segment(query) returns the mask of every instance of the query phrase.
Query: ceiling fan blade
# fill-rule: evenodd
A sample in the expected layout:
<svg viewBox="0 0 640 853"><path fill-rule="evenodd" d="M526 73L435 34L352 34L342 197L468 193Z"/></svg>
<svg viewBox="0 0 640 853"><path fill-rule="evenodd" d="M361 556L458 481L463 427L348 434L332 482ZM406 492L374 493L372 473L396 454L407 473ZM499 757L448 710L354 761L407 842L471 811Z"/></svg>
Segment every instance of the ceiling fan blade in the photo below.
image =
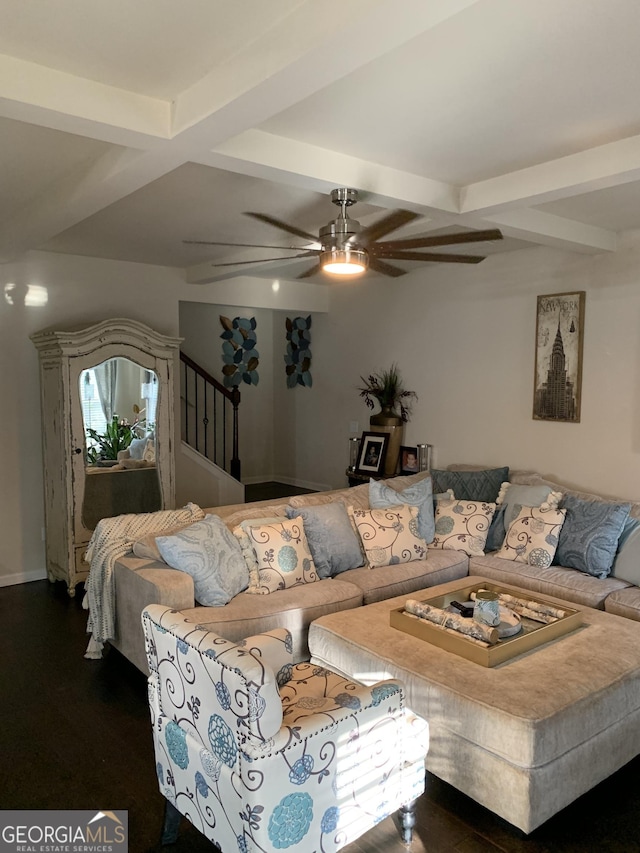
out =
<svg viewBox="0 0 640 853"><path fill-rule="evenodd" d="M368 244L377 240L381 237L420 217L420 215L406 210L397 210L389 213L376 223L365 228L357 235L356 239L358 243Z"/></svg>
<svg viewBox="0 0 640 853"><path fill-rule="evenodd" d="M183 244L198 245L205 245L233 247L263 248L289 250L297 250L301 248L297 246L278 246L266 244L231 243L225 242L198 240L183 240Z"/></svg>
<svg viewBox="0 0 640 853"><path fill-rule="evenodd" d="M384 261L379 258L369 255L369 269L376 271L388 276L394 277L398 277L406 274L406 271L399 268Z"/></svg>
<svg viewBox="0 0 640 853"><path fill-rule="evenodd" d="M321 267L319 262L312 267L308 270L300 274L295 278L302 279L307 278L320 272Z"/></svg>
<svg viewBox="0 0 640 853"><path fill-rule="evenodd" d="M456 254L411 252L388 252L384 251L380 252L376 250L375 255L376 259L383 258L385 259L396 260L450 263L458 263L475 264L480 262L485 259L485 256Z"/></svg>
<svg viewBox="0 0 640 853"><path fill-rule="evenodd" d="M497 229L486 230L443 235L384 242L379 245L386 250L403 250L415 248L422 248L498 240L504 239L501 231Z"/></svg>
<svg viewBox="0 0 640 853"><path fill-rule="evenodd" d="M248 261L243 261L219 263L214 263L210 265L216 267L231 266L235 266L251 264L255 265L266 262L280 261L285 260L301 258L314 257L319 253L319 251L311 250L297 255L271 258L256 259Z"/></svg>
<svg viewBox="0 0 640 853"><path fill-rule="evenodd" d="M317 244L318 240L317 235L312 235L287 223L265 214L253 212L245 212L246 215L265 223L271 225L303 239L312 241Z"/></svg>

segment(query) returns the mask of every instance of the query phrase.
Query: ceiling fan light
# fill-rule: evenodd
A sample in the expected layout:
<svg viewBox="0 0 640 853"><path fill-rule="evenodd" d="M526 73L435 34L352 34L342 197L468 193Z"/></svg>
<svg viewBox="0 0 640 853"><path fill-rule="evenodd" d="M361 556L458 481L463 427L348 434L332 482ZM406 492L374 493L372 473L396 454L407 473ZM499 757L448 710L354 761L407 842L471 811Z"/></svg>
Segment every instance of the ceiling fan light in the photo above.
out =
<svg viewBox="0 0 640 853"><path fill-rule="evenodd" d="M323 252L320 258L320 264L323 271L328 273L340 275L354 275L362 273L368 268L368 255L364 250L356 249L331 249Z"/></svg>

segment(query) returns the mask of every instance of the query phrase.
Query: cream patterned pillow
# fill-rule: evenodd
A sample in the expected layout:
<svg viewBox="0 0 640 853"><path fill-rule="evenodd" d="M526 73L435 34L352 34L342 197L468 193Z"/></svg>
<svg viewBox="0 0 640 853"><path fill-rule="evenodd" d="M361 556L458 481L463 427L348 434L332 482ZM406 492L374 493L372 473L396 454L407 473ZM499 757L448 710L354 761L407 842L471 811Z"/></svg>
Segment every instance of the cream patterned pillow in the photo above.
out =
<svg viewBox="0 0 640 853"><path fill-rule="evenodd" d="M435 536L429 548L460 551L470 556L483 556L488 531L496 506L493 502L454 500L439 500L436 505L435 516Z"/></svg>
<svg viewBox="0 0 640 853"><path fill-rule="evenodd" d="M260 526L280 522L282 517L273 517L253 518L244 520L237 526L233 528L232 532L239 542L243 557L249 573L249 587L246 592L261 594L265 594L270 590L262 589L260 585L260 580L258 560L250 538L249 539L248 529L253 526Z"/></svg>
<svg viewBox="0 0 640 853"><path fill-rule="evenodd" d="M306 537L301 518L291 519L283 519L275 523L247 527L246 531L257 559L259 575L259 584L257 588L251 587L246 592L263 594L316 581L318 577Z"/></svg>
<svg viewBox="0 0 640 853"><path fill-rule="evenodd" d="M496 555L501 558L513 560L541 568L545 568L551 565L557 548L560 531L564 522L566 510L540 507L523 507L509 527L503 545Z"/></svg>
<svg viewBox="0 0 640 853"><path fill-rule="evenodd" d="M427 546L425 540L419 535L417 517L419 508L405 504L378 509L366 510L350 508L351 513L371 568L397 564L419 559L427 559Z"/></svg>

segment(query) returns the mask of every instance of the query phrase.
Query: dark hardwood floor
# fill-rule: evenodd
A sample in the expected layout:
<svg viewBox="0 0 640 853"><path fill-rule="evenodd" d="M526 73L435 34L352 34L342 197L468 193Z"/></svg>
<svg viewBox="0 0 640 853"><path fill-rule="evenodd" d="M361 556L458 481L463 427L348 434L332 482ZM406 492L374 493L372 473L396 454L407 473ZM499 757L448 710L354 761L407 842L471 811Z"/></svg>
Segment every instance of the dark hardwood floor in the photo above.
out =
<svg viewBox="0 0 640 853"><path fill-rule="evenodd" d="M0 607L2 630L0 696L0 808L5 809L128 809L131 853L142 853L155 847L160 833L164 802L158 790L147 705L145 677L113 649L100 661L84 660L86 613L81 607L81 597L68 598L64 584L41 581L0 589ZM428 774L426 791L420 801L411 853L498 853L550 853L557 851L640 851L640 757L542 826L528 837L438 779ZM344 850L348 853L401 853L406 850L389 818ZM174 853L212 853L214 847L185 821Z"/></svg>
<svg viewBox="0 0 640 853"><path fill-rule="evenodd" d="M273 481L269 481L255 484L249 484L245 486L245 501L249 502L267 500L275 500L294 495L311 493L313 491Z"/></svg>

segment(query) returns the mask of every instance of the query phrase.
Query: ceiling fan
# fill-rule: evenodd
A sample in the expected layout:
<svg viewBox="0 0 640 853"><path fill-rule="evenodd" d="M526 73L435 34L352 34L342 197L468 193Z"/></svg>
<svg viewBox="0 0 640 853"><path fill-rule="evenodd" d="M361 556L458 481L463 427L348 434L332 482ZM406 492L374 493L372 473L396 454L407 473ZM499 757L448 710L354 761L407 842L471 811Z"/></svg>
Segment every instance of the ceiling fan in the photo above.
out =
<svg viewBox="0 0 640 853"><path fill-rule="evenodd" d="M340 275L353 275L365 272L367 268L392 277L404 275L408 271L390 263L389 260L476 264L486 256L433 252L421 252L415 250L451 245L489 241L502 239L502 233L497 229L492 229L399 240L379 241L385 236L419 217L416 213L401 209L390 212L374 223L363 228L357 220L349 218L347 210L358 201L357 189L339 188L331 191L331 201L341 208L339 216L321 228L316 236L266 214L248 211L246 215L307 241L309 246L278 246L261 244L233 243L199 240L184 240L186 244L229 246L249 248L285 249L299 251L294 255L241 262L212 264L219 267L244 265L301 258L316 258L316 263L296 278L301 279L323 272Z"/></svg>

